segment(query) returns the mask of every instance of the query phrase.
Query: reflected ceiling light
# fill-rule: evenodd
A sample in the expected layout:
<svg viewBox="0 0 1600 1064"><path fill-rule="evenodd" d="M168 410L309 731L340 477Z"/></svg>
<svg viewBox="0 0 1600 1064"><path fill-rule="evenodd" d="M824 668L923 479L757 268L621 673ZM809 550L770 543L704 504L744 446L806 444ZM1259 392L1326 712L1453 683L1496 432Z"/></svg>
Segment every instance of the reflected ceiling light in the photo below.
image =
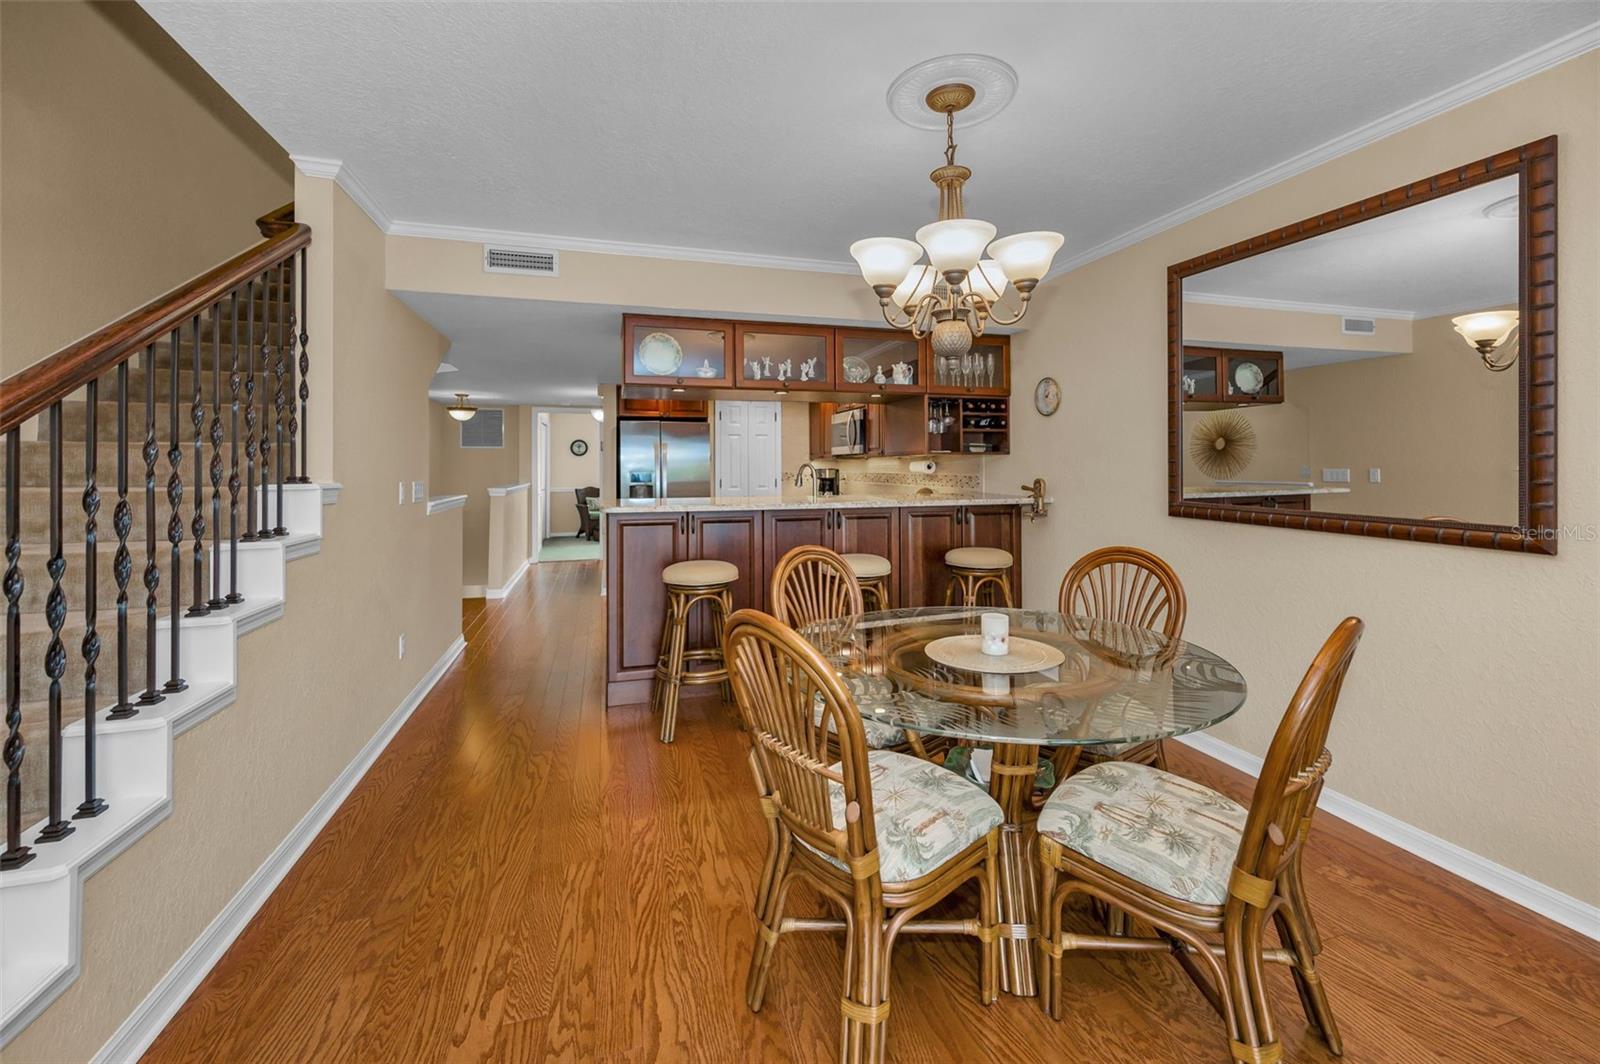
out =
<svg viewBox="0 0 1600 1064"><path fill-rule="evenodd" d="M442 361L436 369L436 373L440 374L457 372L459 368L446 361Z"/></svg>
<svg viewBox="0 0 1600 1064"><path fill-rule="evenodd" d="M916 242L894 237L875 237L856 241L850 248L866 282L877 293L886 322L919 338L931 335L934 352L940 357L963 357L989 324L1012 325L1024 316L1033 290L1047 272L1065 237L1050 231L1025 232L996 240L996 226L964 215L963 188L972 171L955 163L954 115L972 104L977 94L972 85L956 82L936 86L925 95L925 105L936 114L944 114L947 137L945 164L929 173L939 192L939 219L916 230ZM1008 289L1016 292L1018 305L1013 315L996 313ZM929 263L919 263L925 251Z"/></svg>
<svg viewBox="0 0 1600 1064"><path fill-rule="evenodd" d="M1495 372L1504 371L1514 365L1520 352L1516 335L1520 316L1517 311L1487 311L1458 316L1451 320L1455 330L1476 350L1488 370Z"/></svg>
<svg viewBox="0 0 1600 1064"><path fill-rule="evenodd" d="M590 411L596 422L604 422L604 410L600 408L595 408Z"/></svg>
<svg viewBox="0 0 1600 1064"><path fill-rule="evenodd" d="M468 402L468 393L455 393L456 402L447 407L448 414L456 420L462 422L471 420L477 412L478 408Z"/></svg>

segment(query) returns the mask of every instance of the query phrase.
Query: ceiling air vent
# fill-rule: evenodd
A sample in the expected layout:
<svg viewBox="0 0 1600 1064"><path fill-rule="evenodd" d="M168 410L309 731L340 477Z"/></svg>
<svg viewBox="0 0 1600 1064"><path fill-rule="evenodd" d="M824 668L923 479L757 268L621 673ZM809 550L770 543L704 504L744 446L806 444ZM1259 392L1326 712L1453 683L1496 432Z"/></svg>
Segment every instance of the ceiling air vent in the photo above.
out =
<svg viewBox="0 0 1600 1064"><path fill-rule="evenodd" d="M503 421L504 413L503 409L479 408L476 414L470 420L460 423L460 447L465 448L503 448Z"/></svg>
<svg viewBox="0 0 1600 1064"><path fill-rule="evenodd" d="M1376 323L1374 319L1353 317L1342 317L1341 332L1347 335L1372 336L1376 331Z"/></svg>
<svg viewBox="0 0 1600 1064"><path fill-rule="evenodd" d="M484 245L484 272L545 276L557 276L559 272L558 252L552 251Z"/></svg>

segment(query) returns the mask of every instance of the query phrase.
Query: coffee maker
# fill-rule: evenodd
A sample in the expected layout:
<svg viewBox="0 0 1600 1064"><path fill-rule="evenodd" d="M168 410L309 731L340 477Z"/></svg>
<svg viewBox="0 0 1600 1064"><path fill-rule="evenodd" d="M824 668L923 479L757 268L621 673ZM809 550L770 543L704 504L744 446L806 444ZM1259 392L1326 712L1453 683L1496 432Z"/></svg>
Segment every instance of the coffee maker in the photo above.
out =
<svg viewBox="0 0 1600 1064"><path fill-rule="evenodd" d="M815 467L815 473L817 492L818 496L836 496L840 494L840 479L838 467Z"/></svg>

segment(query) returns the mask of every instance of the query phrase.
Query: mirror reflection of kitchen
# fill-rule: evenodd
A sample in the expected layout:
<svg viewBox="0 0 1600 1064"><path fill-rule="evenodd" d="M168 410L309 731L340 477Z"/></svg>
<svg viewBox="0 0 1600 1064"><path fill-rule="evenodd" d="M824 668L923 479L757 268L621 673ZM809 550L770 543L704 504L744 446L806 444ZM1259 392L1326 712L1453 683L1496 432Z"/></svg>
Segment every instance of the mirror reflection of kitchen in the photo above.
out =
<svg viewBox="0 0 1600 1064"><path fill-rule="evenodd" d="M1183 289L1183 491L1188 501L1515 526L1519 518L1518 341L1518 178L1507 177L1187 277Z"/></svg>

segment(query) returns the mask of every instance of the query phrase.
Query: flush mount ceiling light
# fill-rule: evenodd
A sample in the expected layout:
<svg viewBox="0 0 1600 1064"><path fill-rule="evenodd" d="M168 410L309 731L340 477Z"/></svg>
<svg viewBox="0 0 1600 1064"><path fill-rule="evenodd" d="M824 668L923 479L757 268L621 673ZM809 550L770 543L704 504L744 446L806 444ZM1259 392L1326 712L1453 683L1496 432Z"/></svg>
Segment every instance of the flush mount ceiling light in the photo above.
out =
<svg viewBox="0 0 1600 1064"><path fill-rule="evenodd" d="M954 81L930 87L922 100L927 114L943 116L946 133L945 164L931 171L930 178L939 190L939 219L918 229L915 241L894 237L875 237L857 241L849 247L866 281L878 296L885 321L919 339L928 335L936 358L963 357L989 324L1012 325L1024 317L1034 288L1044 276L1065 238L1054 231L1027 232L996 239L996 226L964 215L963 187L973 172L955 162L954 118L980 98L980 89L966 82ZM1015 91L1015 75L1008 66L986 57L955 56L929 62L935 64L982 60L1009 73L1009 90ZM890 91L891 108L901 115L898 102L908 79L931 68L924 63L901 77ZM989 117L1009 100L1009 92L991 91L985 95L989 108L981 117ZM1017 294L1015 313L999 309L1008 290Z"/></svg>
<svg viewBox="0 0 1600 1064"><path fill-rule="evenodd" d="M468 402L468 393L455 393L456 401L447 408L449 415L456 420L463 422L471 420L477 414L478 408Z"/></svg>
<svg viewBox="0 0 1600 1064"><path fill-rule="evenodd" d="M1454 328L1478 353L1485 367L1493 372L1502 372L1515 364L1520 351L1515 338L1520 315L1515 311L1488 311L1459 316L1452 319Z"/></svg>

